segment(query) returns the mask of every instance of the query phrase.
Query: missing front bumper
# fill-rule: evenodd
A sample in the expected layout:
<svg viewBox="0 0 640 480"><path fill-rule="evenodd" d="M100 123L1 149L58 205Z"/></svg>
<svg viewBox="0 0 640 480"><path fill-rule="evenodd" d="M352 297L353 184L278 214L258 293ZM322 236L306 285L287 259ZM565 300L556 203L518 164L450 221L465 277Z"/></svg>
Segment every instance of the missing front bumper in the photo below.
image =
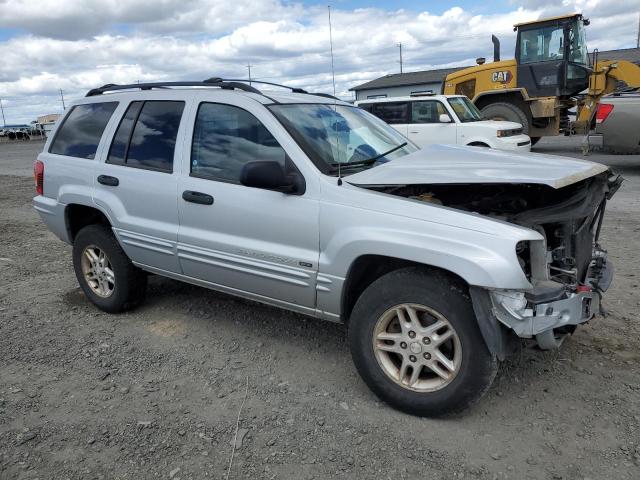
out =
<svg viewBox="0 0 640 480"><path fill-rule="evenodd" d="M493 313L498 320L521 338L535 338L541 349L550 349L559 347L564 337L560 332L566 331L568 327L575 326L588 322L600 311L601 293L607 289L613 276L613 267L609 261L598 267L598 278L588 278L589 291L580 291L573 293L567 293L565 286L552 282L546 282L536 287L532 292L510 291L491 291L490 295Z"/></svg>

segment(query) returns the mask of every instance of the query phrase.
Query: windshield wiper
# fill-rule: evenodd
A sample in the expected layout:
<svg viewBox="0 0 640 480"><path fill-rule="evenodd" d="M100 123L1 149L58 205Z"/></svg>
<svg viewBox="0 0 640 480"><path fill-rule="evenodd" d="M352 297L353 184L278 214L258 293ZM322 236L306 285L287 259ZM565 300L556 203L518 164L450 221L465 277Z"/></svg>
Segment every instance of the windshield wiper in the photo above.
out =
<svg viewBox="0 0 640 480"><path fill-rule="evenodd" d="M337 163L333 163L329 165L336 171L340 168L340 170L346 170L357 167L366 166L370 165L374 163L379 159L407 145L409 142L404 142L388 151L367 159L355 162Z"/></svg>

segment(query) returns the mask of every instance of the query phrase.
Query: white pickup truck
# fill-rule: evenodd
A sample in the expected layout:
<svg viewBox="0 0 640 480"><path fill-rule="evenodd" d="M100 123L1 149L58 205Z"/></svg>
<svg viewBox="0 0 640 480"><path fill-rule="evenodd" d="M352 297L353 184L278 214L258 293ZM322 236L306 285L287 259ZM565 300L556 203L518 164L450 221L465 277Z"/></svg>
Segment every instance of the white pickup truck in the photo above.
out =
<svg viewBox="0 0 640 480"><path fill-rule="evenodd" d="M447 144L475 146L522 152L530 151L531 145L530 137L523 133L522 124L505 121L483 120L481 113L464 95L429 95L372 99L355 102L357 106L379 117L421 148L433 144Z"/></svg>

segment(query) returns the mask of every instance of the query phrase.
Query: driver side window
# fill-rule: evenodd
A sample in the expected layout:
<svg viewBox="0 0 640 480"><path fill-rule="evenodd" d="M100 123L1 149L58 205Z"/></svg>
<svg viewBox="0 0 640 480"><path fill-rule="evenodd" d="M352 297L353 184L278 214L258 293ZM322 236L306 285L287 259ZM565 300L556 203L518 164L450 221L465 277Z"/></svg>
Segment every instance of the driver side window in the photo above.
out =
<svg viewBox="0 0 640 480"><path fill-rule="evenodd" d="M191 175L231 183L240 183L240 174L245 164L254 161L277 161L284 169L286 155L284 150L270 132L254 115L243 109L231 105L208 103L202 103L199 107L196 118L191 149Z"/></svg>

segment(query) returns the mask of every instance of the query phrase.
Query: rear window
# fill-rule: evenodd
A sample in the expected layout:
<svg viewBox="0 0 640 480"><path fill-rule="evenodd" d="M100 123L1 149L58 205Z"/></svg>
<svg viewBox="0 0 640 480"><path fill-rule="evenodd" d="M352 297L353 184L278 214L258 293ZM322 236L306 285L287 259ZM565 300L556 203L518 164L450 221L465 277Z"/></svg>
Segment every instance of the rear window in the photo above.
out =
<svg viewBox="0 0 640 480"><path fill-rule="evenodd" d="M144 102L132 102L123 117L114 137L106 163L117 164L166 172L172 172L176 139L185 103L181 101L146 101Z"/></svg>
<svg viewBox="0 0 640 480"><path fill-rule="evenodd" d="M103 103L93 103L73 106L59 129L49 149L49 153L87 159L94 159L96 154L99 143L106 126L119 102L107 102Z"/></svg>

